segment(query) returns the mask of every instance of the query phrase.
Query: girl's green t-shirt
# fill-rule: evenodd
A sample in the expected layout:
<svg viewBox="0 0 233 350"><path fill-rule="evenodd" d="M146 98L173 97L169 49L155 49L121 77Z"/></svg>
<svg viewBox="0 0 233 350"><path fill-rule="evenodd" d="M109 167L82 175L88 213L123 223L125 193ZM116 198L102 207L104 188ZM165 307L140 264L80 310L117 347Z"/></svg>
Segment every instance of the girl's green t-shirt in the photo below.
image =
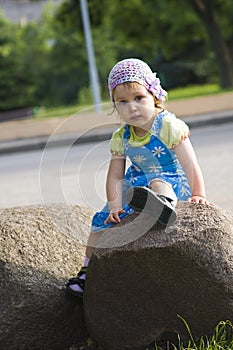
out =
<svg viewBox="0 0 233 350"><path fill-rule="evenodd" d="M189 128L185 122L180 119L176 118L174 114L168 113L170 114L165 115L162 122L162 126L159 135L157 135L165 144L169 149L173 149L177 145L188 137L190 133ZM124 150L123 137L125 130L124 126L121 127L114 132L110 141L110 150L113 155L124 155ZM131 147L140 147L145 145L150 142L151 130L141 137L138 137L136 134L133 126L130 126L130 137L128 141Z"/></svg>

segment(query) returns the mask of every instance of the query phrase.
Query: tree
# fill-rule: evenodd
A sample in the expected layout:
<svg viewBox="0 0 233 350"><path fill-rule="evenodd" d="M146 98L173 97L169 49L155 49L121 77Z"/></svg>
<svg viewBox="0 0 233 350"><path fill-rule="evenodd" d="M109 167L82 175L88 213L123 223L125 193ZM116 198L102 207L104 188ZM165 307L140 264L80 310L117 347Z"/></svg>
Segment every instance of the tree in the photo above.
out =
<svg viewBox="0 0 233 350"><path fill-rule="evenodd" d="M75 103L79 100L81 96L85 95L90 85L88 70L88 63L84 35L81 12L79 1L75 0L65 0L57 10L51 24L54 32L54 43L49 60L50 64L49 81L47 85L48 96L50 96L49 102L57 104L66 104ZM92 32L95 55L97 65L102 89L105 93L107 90L106 77L108 72L115 61L116 57L116 50L114 49L115 41L112 40L113 34L110 29L108 18L108 9L110 4L108 0L99 1L90 0L88 3Z"/></svg>
<svg viewBox="0 0 233 350"><path fill-rule="evenodd" d="M213 0L189 0L189 1L196 13L200 18L204 24L207 31L212 48L215 54L216 60L218 66L221 84L222 88L228 88L233 87L233 71L232 58L229 50L225 41L220 27L216 9L218 8L221 1ZM231 4L232 7L232 1Z"/></svg>
<svg viewBox="0 0 233 350"><path fill-rule="evenodd" d="M166 89L192 84L196 84L219 81L224 88L233 86L232 69L232 55L230 47L233 53L233 13L232 0L179 0L166 2L162 0L133 0L129 1L119 0L110 1L106 0L87 0L88 4L96 62L102 90L107 98L107 77L111 68L118 60L129 57L138 57L148 62L152 69L159 72L159 76ZM18 106L43 104L56 105L71 104L76 103L80 96L86 96L89 85L88 63L84 37L80 5L79 0L64 0L59 7L51 9L47 6L39 23L29 23L24 27L0 23L0 100L0 108L9 108Z"/></svg>
<svg viewBox="0 0 233 350"><path fill-rule="evenodd" d="M187 4L183 0L173 1L168 3L160 0L148 0L145 2L141 0L134 0L127 2L121 0L117 0L112 3L108 15L111 19L110 26L110 32L114 34L113 41L117 49L117 59L133 56L146 60L154 70L158 71L163 84L168 89L178 86L183 86L191 83L194 84L211 80L217 75L214 71L214 64L210 64L209 52L207 51L205 43L205 34L199 20Z"/></svg>
<svg viewBox="0 0 233 350"><path fill-rule="evenodd" d="M88 76L87 66L85 63L85 44L82 31L81 17L79 11L78 2L75 0L68 0L63 3L55 12L54 16L50 20L50 25L52 32L53 44L48 58L49 64L48 79L46 88L48 94L46 100L47 103L59 105L77 103L78 92L81 88L87 86ZM43 22L48 22L48 19L43 17Z"/></svg>
<svg viewBox="0 0 233 350"><path fill-rule="evenodd" d="M1 16L0 17L0 109L5 110L22 107L31 106L35 102L34 97L34 82L26 72L24 65L24 51L22 50L20 38L20 31L17 26L12 24Z"/></svg>
<svg viewBox="0 0 233 350"><path fill-rule="evenodd" d="M186 77L186 82L198 82L213 81L213 77L219 76L220 83L223 88L232 87L232 57L230 53L229 47L232 42L233 32L232 28L233 12L231 0L191 0L187 2L186 0L179 0L167 2L159 0L148 0L144 2L140 0L134 0L127 2L120 0L116 0L111 8L112 29L117 28L115 34L124 49L123 55L121 47L120 55L123 56L128 53L135 53L147 60L164 72L165 80L169 86L172 85L171 79L179 84L184 84L185 80L180 79ZM172 77L176 71L180 71L177 75Z"/></svg>

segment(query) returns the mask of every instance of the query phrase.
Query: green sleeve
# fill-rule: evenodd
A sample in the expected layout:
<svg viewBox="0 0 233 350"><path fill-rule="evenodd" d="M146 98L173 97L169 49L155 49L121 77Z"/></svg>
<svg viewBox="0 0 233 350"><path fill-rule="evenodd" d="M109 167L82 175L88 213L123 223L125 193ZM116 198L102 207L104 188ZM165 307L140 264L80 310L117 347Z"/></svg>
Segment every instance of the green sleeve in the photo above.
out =
<svg viewBox="0 0 233 350"><path fill-rule="evenodd" d="M123 137L125 129L124 126L114 132L110 141L110 150L113 155L124 155L124 150Z"/></svg>
<svg viewBox="0 0 233 350"><path fill-rule="evenodd" d="M190 133L189 128L185 122L178 118L173 114L170 114L164 117L162 127L160 133L160 137L162 141L166 144L169 149L172 149L182 141L189 137Z"/></svg>

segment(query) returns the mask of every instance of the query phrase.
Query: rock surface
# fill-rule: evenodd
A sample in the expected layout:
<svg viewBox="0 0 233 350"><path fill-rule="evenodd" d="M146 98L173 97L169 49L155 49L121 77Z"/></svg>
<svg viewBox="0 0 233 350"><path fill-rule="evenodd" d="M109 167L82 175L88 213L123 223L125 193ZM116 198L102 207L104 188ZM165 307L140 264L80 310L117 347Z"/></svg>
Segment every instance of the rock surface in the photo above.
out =
<svg viewBox="0 0 233 350"><path fill-rule="evenodd" d="M83 319L83 305L79 299L65 294L63 287L68 278L76 274L83 262L85 249L84 245L89 232L92 213L88 209L84 209L77 206L59 205L35 206L5 209L0 211L0 309L0 348L6 350L24 350L28 349L39 350L64 350L83 339L88 334Z"/></svg>
<svg viewBox="0 0 233 350"><path fill-rule="evenodd" d="M161 340L175 342L178 333L183 341L189 337L188 332L180 316L188 323L194 337L211 334L219 321L228 319L233 322L233 219L232 214L219 208L184 202L177 205L178 219L175 225L165 230L160 226L150 222L150 218L144 214L133 214L115 227L105 231L99 242L99 246L92 257L88 268L84 301L84 313L87 328L92 339L107 349L135 349L148 344L156 340Z"/></svg>

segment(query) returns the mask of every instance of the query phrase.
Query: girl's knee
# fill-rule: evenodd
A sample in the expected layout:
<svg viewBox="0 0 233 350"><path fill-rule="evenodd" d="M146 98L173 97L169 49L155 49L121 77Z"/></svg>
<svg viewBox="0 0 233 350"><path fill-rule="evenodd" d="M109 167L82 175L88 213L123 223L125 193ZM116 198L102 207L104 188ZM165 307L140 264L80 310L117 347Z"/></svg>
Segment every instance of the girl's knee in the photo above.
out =
<svg viewBox="0 0 233 350"><path fill-rule="evenodd" d="M159 194L165 195L166 196L174 200L177 198L175 193L171 184L160 179L155 179L149 184L149 188L153 190L155 192Z"/></svg>
<svg viewBox="0 0 233 350"><path fill-rule="evenodd" d="M155 179L151 181L149 185L149 188L155 191L155 190L164 189L172 189L172 185L171 184L160 179Z"/></svg>

